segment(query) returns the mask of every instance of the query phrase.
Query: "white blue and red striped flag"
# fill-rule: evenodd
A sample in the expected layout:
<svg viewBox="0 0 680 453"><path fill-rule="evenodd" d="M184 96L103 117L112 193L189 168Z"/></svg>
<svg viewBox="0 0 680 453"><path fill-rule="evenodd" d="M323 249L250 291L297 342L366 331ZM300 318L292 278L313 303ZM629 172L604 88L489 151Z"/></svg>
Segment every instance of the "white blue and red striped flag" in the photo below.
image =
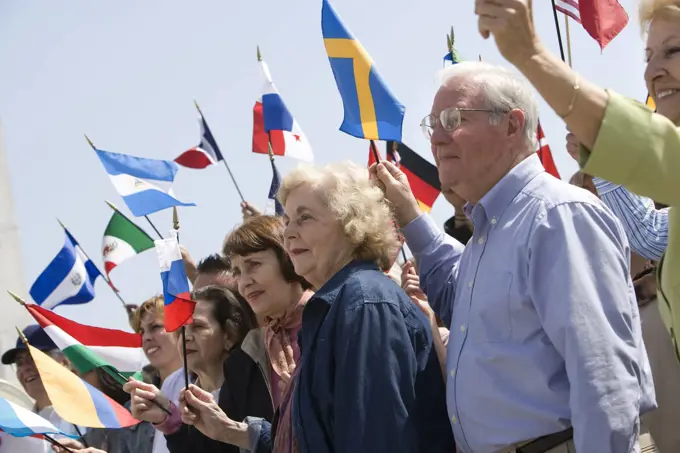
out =
<svg viewBox="0 0 680 453"><path fill-rule="evenodd" d="M182 258L176 231L171 229L169 238L154 241L160 265L164 299L164 322L166 331L172 332L178 329L183 325L191 321L195 305L195 301L192 301L187 277Z"/></svg>
<svg viewBox="0 0 680 453"><path fill-rule="evenodd" d="M274 84L268 67L264 60L259 61L264 79L263 94L256 102L254 107L253 152L257 153L268 154L270 143L274 155L291 157L308 162L312 162L314 158L312 150L306 137L295 119L283 101Z"/></svg>
<svg viewBox="0 0 680 453"><path fill-rule="evenodd" d="M75 438L78 436L73 436L63 432L56 427L50 422L37 414L31 411L13 403L6 399L0 397L0 430L16 437L36 437L40 438L45 434L71 437Z"/></svg>
<svg viewBox="0 0 680 453"><path fill-rule="evenodd" d="M176 206L195 206L195 203L185 203L175 198L171 188L172 183L179 168L177 164L171 161L142 158L123 154L109 152L96 149L96 152L115 187L134 216L141 217L165 209Z"/></svg>
<svg viewBox="0 0 680 453"><path fill-rule="evenodd" d="M199 109L199 121L201 128L201 138L198 146L192 147L173 160L177 163L185 167L195 169L202 169L216 164L224 159L206 121Z"/></svg>

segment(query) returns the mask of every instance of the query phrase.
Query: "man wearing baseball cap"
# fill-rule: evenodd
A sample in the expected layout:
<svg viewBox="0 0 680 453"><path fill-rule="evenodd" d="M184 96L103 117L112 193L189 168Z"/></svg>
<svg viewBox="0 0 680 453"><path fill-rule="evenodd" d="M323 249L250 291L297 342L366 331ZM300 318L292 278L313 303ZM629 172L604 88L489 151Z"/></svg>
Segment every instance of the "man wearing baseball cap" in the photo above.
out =
<svg viewBox="0 0 680 453"><path fill-rule="evenodd" d="M63 420L53 409L36 367L26 345L18 337L15 348L5 351L1 359L2 365L14 365L17 379L27 394L35 400L33 411L53 424L64 432L77 435L77 429L71 424ZM71 370L71 364L57 346L39 325L29 325L22 331L31 346L44 352L56 361ZM31 438L16 438L1 433L0 438L0 453L21 451L23 453L47 453L52 451L49 444L43 440Z"/></svg>

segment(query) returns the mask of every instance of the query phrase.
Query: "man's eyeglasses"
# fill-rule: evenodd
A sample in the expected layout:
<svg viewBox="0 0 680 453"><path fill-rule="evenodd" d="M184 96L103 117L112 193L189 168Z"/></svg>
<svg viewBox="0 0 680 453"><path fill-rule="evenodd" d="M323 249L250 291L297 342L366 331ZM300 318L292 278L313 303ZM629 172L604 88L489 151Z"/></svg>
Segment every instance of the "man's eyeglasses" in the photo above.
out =
<svg viewBox="0 0 680 453"><path fill-rule="evenodd" d="M461 124L461 111L495 112L493 111L495 110L487 109L461 108L451 107L441 111L438 117L431 114L423 118L420 125L424 136L428 140L430 140L438 122L447 132L452 132Z"/></svg>

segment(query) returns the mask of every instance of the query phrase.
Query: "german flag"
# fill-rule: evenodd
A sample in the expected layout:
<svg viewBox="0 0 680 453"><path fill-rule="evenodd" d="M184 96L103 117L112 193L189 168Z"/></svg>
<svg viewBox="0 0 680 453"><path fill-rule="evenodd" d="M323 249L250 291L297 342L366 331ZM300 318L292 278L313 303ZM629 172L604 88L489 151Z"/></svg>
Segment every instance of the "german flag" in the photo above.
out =
<svg viewBox="0 0 680 453"><path fill-rule="evenodd" d="M436 167L404 144L393 141L386 142L388 159L400 167L401 171L407 176L412 192L418 201L421 209L425 212L430 212L435 201L441 192L441 188L438 175L438 171ZM369 146L369 154L368 165L375 163L375 158Z"/></svg>

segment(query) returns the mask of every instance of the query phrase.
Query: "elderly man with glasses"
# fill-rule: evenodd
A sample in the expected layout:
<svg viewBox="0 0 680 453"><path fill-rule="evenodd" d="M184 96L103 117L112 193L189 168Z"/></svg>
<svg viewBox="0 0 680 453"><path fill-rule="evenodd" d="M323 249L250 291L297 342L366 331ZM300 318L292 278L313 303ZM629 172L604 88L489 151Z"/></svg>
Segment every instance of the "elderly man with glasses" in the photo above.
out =
<svg viewBox="0 0 680 453"><path fill-rule="evenodd" d="M388 161L372 166L371 171L381 182L410 248L419 263L420 284L434 310L450 328L446 362L447 404L453 432L461 453L534 452L581 452L616 453L638 451L639 415L656 407L649 363L641 335L639 314L629 271L630 250L623 228L611 212L592 194L557 179L545 172L535 152L538 111L532 89L523 79L501 68L480 62L466 62L446 68L430 114L421 122L438 167L440 182L468 201L464 210L474 225L474 234L466 246L443 234L428 214L421 212L403 173Z"/></svg>

